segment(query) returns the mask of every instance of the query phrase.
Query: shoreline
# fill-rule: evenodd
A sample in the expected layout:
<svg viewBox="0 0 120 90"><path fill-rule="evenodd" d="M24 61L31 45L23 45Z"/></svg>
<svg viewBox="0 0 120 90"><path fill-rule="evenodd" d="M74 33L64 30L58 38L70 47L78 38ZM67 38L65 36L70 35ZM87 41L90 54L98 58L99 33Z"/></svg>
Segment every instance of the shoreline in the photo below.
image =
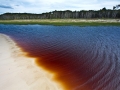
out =
<svg viewBox="0 0 120 90"><path fill-rule="evenodd" d="M54 74L48 72L39 67L35 64L35 58L26 57L27 53L23 52L21 48L17 46L17 45L9 36L2 34L0 34L0 66L0 81L1 79L0 86L0 90L19 90L17 89L24 90L39 90L37 89L44 90L63 90L63 89L59 84L59 83L53 80Z"/></svg>
<svg viewBox="0 0 120 90"><path fill-rule="evenodd" d="M34 20L30 19L25 19L27 20L0 20L0 24L7 24L22 25L27 25L31 24L32 25L36 24L43 25L48 25L63 26L120 26L120 19L32 19Z"/></svg>

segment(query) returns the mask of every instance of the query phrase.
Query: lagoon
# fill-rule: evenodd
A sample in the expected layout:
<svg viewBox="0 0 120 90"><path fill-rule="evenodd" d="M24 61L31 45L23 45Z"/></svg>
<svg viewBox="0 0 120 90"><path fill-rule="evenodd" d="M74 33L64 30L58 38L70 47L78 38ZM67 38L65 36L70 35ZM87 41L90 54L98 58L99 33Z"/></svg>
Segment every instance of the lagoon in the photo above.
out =
<svg viewBox="0 0 120 90"><path fill-rule="evenodd" d="M0 27L0 33L10 36L24 52L27 52L27 56L30 57L36 58L35 63L37 66L42 68L46 71L49 71L50 73L54 73L55 75L53 79L56 81L60 82L65 89L66 90L119 90L120 88L120 84L119 86L120 80L119 81L120 73L120 27L114 26L88 26L84 27L74 26L63 26L41 25L5 25L1 24Z"/></svg>

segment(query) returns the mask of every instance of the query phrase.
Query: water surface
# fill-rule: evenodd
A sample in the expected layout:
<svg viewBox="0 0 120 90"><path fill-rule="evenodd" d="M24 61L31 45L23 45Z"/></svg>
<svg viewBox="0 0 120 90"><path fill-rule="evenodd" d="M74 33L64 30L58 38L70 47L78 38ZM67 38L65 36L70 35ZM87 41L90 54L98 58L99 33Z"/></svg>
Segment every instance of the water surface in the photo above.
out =
<svg viewBox="0 0 120 90"><path fill-rule="evenodd" d="M57 26L37 25L0 25L0 33L2 33L8 35L13 38L22 49L26 52L28 52L28 56L31 57L35 57L36 59L36 64L41 67L48 71L49 71L55 74L55 75L54 79L62 84L65 88L65 90L120 90L120 27L112 26L106 27L108 26L88 27L66 26Z"/></svg>

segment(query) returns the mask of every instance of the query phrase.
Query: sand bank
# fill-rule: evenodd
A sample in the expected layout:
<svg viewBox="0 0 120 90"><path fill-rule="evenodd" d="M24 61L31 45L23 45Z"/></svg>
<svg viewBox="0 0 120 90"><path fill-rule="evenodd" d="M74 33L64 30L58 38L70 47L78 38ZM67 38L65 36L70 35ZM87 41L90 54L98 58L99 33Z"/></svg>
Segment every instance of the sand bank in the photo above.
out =
<svg viewBox="0 0 120 90"><path fill-rule="evenodd" d="M30 20L32 19L28 20L0 20L0 24L7 24L22 25L28 25L28 24L32 25L36 24L43 25L48 25L63 26L120 26L120 20L118 19L35 19L37 20L34 19Z"/></svg>
<svg viewBox="0 0 120 90"><path fill-rule="evenodd" d="M37 22L35 23L39 22L37 23L42 22L52 22L50 23L55 22L64 22L62 23L67 22L65 23L70 22L99 22L106 23L111 22L112 23L116 22L120 22L120 19L23 19L25 20L0 20L0 22L8 22L12 23L13 22L21 22L22 21L24 23L25 22L29 23L30 22Z"/></svg>
<svg viewBox="0 0 120 90"><path fill-rule="evenodd" d="M46 72L40 68L35 65L35 58L30 58L25 56L26 53L22 52L22 50L18 47L14 41L7 36L2 34L0 34L0 90L62 90L59 85L52 80L53 75L51 74Z"/></svg>

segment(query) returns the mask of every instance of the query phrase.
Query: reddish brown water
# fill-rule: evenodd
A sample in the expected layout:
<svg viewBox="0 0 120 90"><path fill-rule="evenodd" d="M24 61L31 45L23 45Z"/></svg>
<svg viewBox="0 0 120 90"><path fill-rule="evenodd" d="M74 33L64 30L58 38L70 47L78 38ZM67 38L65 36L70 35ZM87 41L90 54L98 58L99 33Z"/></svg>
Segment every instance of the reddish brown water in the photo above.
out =
<svg viewBox="0 0 120 90"><path fill-rule="evenodd" d="M109 83L111 83L112 78L114 78L116 72L115 67L117 64L113 61L119 59L110 51L106 49L110 49L109 45L106 45L104 49L101 46L97 51L96 49L98 45L97 42L93 47L89 44L85 46L90 46L85 48L82 48L77 46L75 47L71 44L68 46L67 46L63 44L60 45L55 43L48 45L50 44L46 44L43 46L42 47L40 42L38 46L28 43L30 44L22 43L24 42L20 43L19 41L19 45L22 46L24 51L29 52L28 56L31 57L35 57L36 59L36 61L35 61L38 66L43 68L43 69L55 74L55 76L53 79L61 83L65 89L63 90L112 90L110 85L108 88ZM107 85L107 89L102 89L106 87ZM108 41L109 43L109 40ZM104 48L104 45L103 46Z"/></svg>
<svg viewBox="0 0 120 90"><path fill-rule="evenodd" d="M36 61L35 61L38 66L43 68L43 69L51 72L55 74L54 80L55 80L62 83L62 84L65 88L65 90L73 90L74 88L79 86L85 83L90 79L92 79L92 78L96 73L97 75L97 73L99 69L98 70L96 66L96 70L92 70L90 71L89 69L94 66L91 65L93 64L89 65L91 64L86 64L86 60L87 62L90 58L90 54L85 54L83 55L82 51L79 51L79 55L78 57L75 51L64 48L56 48L58 47L54 48L50 49L50 48L43 50L45 51L39 52L41 50L40 47L36 49L37 48L31 47L29 48L34 48L34 50L27 50L28 53L29 51L29 57L36 57ZM90 82L89 84L84 85L79 88L81 90L92 90L91 85L91 84L95 84L93 83L98 81L97 78L94 82ZM28 45L27 49L29 47Z"/></svg>
<svg viewBox="0 0 120 90"><path fill-rule="evenodd" d="M39 26L13 26L10 32L6 33L11 36L23 50L23 51L27 52L29 57L33 57L36 58L36 65L43 68L45 70L55 74L54 80L61 83L65 89L63 90L120 90L120 78L119 80L120 74L120 28L118 27L65 27L45 26L41 26L37 25ZM2 27L3 31L6 28L8 29L9 27ZM13 32L12 30L14 30L14 34Z"/></svg>

